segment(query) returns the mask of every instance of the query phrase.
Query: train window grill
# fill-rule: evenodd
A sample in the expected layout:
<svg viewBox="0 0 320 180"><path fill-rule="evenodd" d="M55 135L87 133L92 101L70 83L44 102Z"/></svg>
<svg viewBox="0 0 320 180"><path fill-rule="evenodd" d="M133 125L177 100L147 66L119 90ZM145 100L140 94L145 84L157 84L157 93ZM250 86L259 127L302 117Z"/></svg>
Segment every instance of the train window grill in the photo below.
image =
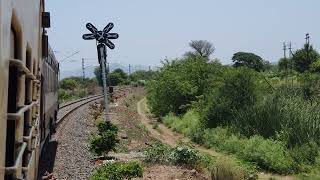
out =
<svg viewBox="0 0 320 180"><path fill-rule="evenodd" d="M40 82L35 75L36 70L35 67L35 61L32 62L31 50L26 52L26 60L24 64L21 58L21 40L19 34L12 28L10 36L11 41L10 50L11 59L9 61L9 78L8 93L7 116L7 129L6 142L5 179L17 179L25 177L25 175L32 173L27 171L31 168L30 167L35 165L36 158L35 151L37 144L37 134L39 121L39 101L36 100L39 99ZM24 88L24 98L21 93L21 88ZM34 176L26 176L30 178Z"/></svg>

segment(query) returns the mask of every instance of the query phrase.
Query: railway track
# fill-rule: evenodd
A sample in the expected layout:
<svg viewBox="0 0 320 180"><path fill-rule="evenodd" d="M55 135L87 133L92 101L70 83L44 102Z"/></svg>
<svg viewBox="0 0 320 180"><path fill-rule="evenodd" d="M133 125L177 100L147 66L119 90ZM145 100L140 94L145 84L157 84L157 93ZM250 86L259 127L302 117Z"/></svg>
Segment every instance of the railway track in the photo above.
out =
<svg viewBox="0 0 320 180"><path fill-rule="evenodd" d="M87 97L77 100L64 104L59 107L59 111L57 117L57 122L56 122L58 127L65 118L70 114L80 107L93 101L104 98L103 97L103 94L97 94L99 95L95 95ZM118 97L119 95L120 94L127 90L127 88L122 88L115 90L115 96Z"/></svg>
<svg viewBox="0 0 320 180"><path fill-rule="evenodd" d="M98 95L91 96L74 101L67 103L63 105L59 108L59 111L57 119L57 125L61 124L61 123L67 116L80 107L93 101L103 98L103 95L100 94Z"/></svg>

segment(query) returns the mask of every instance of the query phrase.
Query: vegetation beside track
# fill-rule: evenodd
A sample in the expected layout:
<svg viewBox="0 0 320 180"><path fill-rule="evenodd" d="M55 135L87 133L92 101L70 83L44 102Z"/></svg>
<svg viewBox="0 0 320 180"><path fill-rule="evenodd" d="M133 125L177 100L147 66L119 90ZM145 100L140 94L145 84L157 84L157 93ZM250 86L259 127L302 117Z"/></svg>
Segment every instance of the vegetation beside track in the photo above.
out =
<svg viewBox="0 0 320 180"><path fill-rule="evenodd" d="M320 172L319 155L320 115L318 110L320 105L319 97L320 77L314 67L319 61L319 54L313 49L306 46L295 53L293 59L287 61L293 63L290 70L287 66L283 69L271 65L251 54L242 53L236 53L233 66L225 66L214 60L210 60L208 56L188 55L183 58L170 61L166 61L147 86L148 96L148 104L152 113L159 117L164 123L176 131L188 136L195 142L216 150L235 155L240 159L255 166L259 169L281 174L294 174L298 173L307 175L313 172ZM311 59L305 54L312 54L311 64L301 63Z"/></svg>
<svg viewBox="0 0 320 180"><path fill-rule="evenodd" d="M70 77L64 79L60 81L58 94L59 92L59 102L62 103L83 98L89 95L93 95L97 93L98 86L98 82L94 79L90 79L86 78L87 79L83 79L80 77Z"/></svg>

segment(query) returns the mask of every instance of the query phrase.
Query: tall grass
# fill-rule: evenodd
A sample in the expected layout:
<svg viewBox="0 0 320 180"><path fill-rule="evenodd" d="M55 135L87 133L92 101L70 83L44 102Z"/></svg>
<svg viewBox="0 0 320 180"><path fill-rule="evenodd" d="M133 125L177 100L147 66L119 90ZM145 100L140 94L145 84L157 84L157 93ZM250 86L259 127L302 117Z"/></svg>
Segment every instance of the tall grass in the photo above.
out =
<svg viewBox="0 0 320 180"><path fill-rule="evenodd" d="M257 134L261 135L267 138L276 138L285 142L288 147L293 147L297 145L301 145L307 142L313 141L320 144L320 105L318 102L314 102L307 100L296 90L280 90L277 92L268 96L261 102L251 108L239 111L234 114L235 122L235 126L239 131L248 136L251 136Z"/></svg>
<svg viewBox="0 0 320 180"><path fill-rule="evenodd" d="M200 123L200 118L199 114L195 111L194 110L190 110L184 115L180 118L176 116L172 113L170 113L166 116L163 119L163 123L167 126L171 128L175 131L183 134L187 136L189 136L193 134L194 130L198 128Z"/></svg>

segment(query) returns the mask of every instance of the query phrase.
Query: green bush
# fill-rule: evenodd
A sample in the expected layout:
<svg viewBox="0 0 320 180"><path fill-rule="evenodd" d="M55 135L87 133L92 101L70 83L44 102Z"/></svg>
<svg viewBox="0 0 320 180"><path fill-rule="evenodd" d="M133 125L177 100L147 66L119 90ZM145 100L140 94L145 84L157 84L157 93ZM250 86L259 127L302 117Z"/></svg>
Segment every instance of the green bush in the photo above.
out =
<svg viewBox="0 0 320 180"><path fill-rule="evenodd" d="M141 163L134 161L133 162L129 162L127 163L121 162L109 163L104 165L94 172L94 174L89 178L92 180L120 180L129 179L129 180L133 178L142 177L143 175L143 167Z"/></svg>
<svg viewBox="0 0 320 180"><path fill-rule="evenodd" d="M164 117L162 118L162 122L168 127L191 138L191 140L200 144L204 144L203 138L203 134L204 134L203 130L204 128L202 123L201 123L199 114L194 110L190 110L181 118L180 118L172 113L170 113Z"/></svg>
<svg viewBox="0 0 320 180"><path fill-rule="evenodd" d="M293 161L285 147L281 142L271 140L262 138L258 136L254 136L247 141L242 151L238 152L239 156L245 160L247 161L256 163L259 166L264 169L271 170L278 173L285 173L285 174L293 172L294 168L293 167Z"/></svg>
<svg viewBox="0 0 320 180"><path fill-rule="evenodd" d="M60 82L60 88L67 90L73 90L78 87L78 84L76 80L68 78L64 79Z"/></svg>
<svg viewBox="0 0 320 180"><path fill-rule="evenodd" d="M239 152L239 150L243 149L247 141L247 139L240 138L237 136L233 134L227 138L221 146L220 144L220 149L229 153L231 153L235 154Z"/></svg>
<svg viewBox="0 0 320 180"><path fill-rule="evenodd" d="M146 149L144 153L145 155L145 161L148 163L155 163L185 166L191 168L196 168L203 169L207 168L211 165L213 160L210 156L204 155L200 153L196 150L191 147L185 146L178 146L174 148L172 148L166 145L159 143L157 143Z"/></svg>
<svg viewBox="0 0 320 180"><path fill-rule="evenodd" d="M208 62L206 58L198 57L186 57L182 59L178 60L174 60L171 62L168 61L164 62L164 65L154 77L153 81L148 82L147 86L148 96L147 94L148 103L152 113L158 116L164 116L170 112L177 114L183 114L189 109L192 102L197 100L197 97L201 95L205 92L208 87L208 77L213 76L219 73L221 68L217 63Z"/></svg>
<svg viewBox="0 0 320 180"><path fill-rule="evenodd" d="M311 166L316 164L317 163L316 161L319 154L319 148L317 144L313 142L308 142L310 143L302 144L304 145L294 147L290 152L295 162L297 167L300 168L297 170L302 171L307 171L309 167L307 166Z"/></svg>
<svg viewBox="0 0 320 180"><path fill-rule="evenodd" d="M167 127L172 128L173 126L173 124L174 122L179 120L179 116L178 118L174 113L170 113L168 114L162 118L162 121Z"/></svg>
<svg viewBox="0 0 320 180"><path fill-rule="evenodd" d="M90 144L90 151L94 153L99 156L106 154L111 151L114 150L115 150L116 145L119 143L119 139L117 137L117 132L113 131L106 131L98 135L97 135L91 139Z"/></svg>
<svg viewBox="0 0 320 180"><path fill-rule="evenodd" d="M229 134L227 129L219 127L212 129L206 129L205 128L203 137L204 141L204 146L208 148L210 148L217 147L217 148L221 147L221 144L226 141L229 137Z"/></svg>
<svg viewBox="0 0 320 180"><path fill-rule="evenodd" d="M105 132L109 131L118 132L118 130L117 126L113 125L110 121L106 121L103 119L98 119L97 122L98 131L101 135L102 134Z"/></svg>
<svg viewBox="0 0 320 180"><path fill-rule="evenodd" d="M260 91L260 81L258 77L257 73L252 70L245 68L240 68L236 69L230 69L225 71L223 78L220 85L210 91L205 95L206 102L199 107L201 114L202 119L206 122L207 127L217 127L223 125L231 125L235 123L234 117L238 111L242 109L246 109L252 107L258 99L258 95Z"/></svg>
<svg viewBox="0 0 320 180"><path fill-rule="evenodd" d="M183 165L187 166L194 167L199 163L200 159L199 153L194 149L189 147L179 146L172 149L170 156L170 160L174 163L172 164L179 165Z"/></svg>
<svg viewBox="0 0 320 180"><path fill-rule="evenodd" d="M149 163L169 163L169 157L171 150L171 148L167 145L165 145L161 143L156 143L146 149L144 152L145 156L145 161Z"/></svg>
<svg viewBox="0 0 320 180"><path fill-rule="evenodd" d="M203 137L204 145L209 148L219 149L218 150L237 155L239 158L257 165L263 169L269 170L280 173L288 173L292 172L296 170L298 164L294 164L294 160L285 146L283 142L268 139L258 136L254 136L248 139L232 133L230 129L219 127L214 129L206 129Z"/></svg>
<svg viewBox="0 0 320 180"><path fill-rule="evenodd" d="M73 96L71 92L67 90L63 89L59 89L58 92L59 103L60 102L62 102L70 100L74 97Z"/></svg>
<svg viewBox="0 0 320 180"><path fill-rule="evenodd" d="M258 178L257 175L256 169L253 167L230 158L224 157L220 157L215 161L214 166L210 169L211 179L212 180L245 180L243 179L253 180Z"/></svg>
<svg viewBox="0 0 320 180"><path fill-rule="evenodd" d="M117 136L118 128L109 121L106 121L102 119L97 120L98 134L91 139L90 144L90 151L100 156L106 154L111 151L114 150L115 150L116 145L119 143L119 140Z"/></svg>
<svg viewBox="0 0 320 180"><path fill-rule="evenodd" d="M168 146L161 143L155 143L150 147L146 149L144 153L145 155L145 161L149 163L169 163L169 157L171 150L172 149Z"/></svg>

